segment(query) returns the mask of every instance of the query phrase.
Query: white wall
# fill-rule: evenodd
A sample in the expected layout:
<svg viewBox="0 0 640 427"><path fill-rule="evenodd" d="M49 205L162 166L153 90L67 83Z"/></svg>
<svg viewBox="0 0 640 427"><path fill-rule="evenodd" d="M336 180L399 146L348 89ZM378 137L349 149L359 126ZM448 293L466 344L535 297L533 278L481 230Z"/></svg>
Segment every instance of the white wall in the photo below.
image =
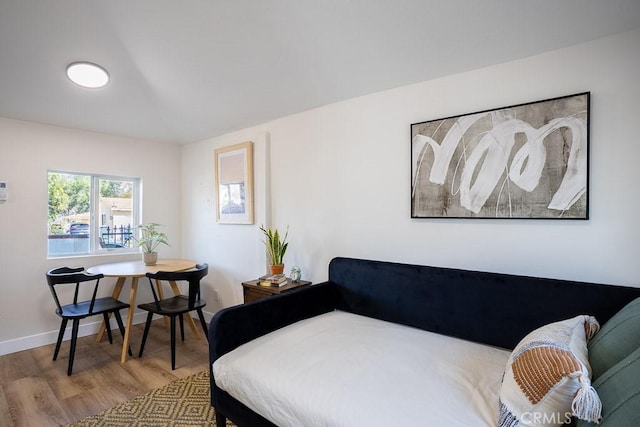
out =
<svg viewBox="0 0 640 427"><path fill-rule="evenodd" d="M268 219L270 188L272 225L290 228L290 249L285 258L287 272L293 264L301 266L304 278L316 282L327 279L327 263L337 255L636 286L640 286L640 225L636 215L640 210L638 121L640 117L640 29L558 51L341 102L184 147L183 153L184 255L209 262L213 285L207 295L211 310L243 302L240 283L265 272L259 229L260 217L254 226L216 225L213 203L213 149L251 139L265 149L256 163L256 176L265 176L270 152L271 181L256 203ZM410 219L410 124L418 122L583 92L591 91L590 187L590 221L529 220Z"/></svg>
<svg viewBox="0 0 640 427"><path fill-rule="evenodd" d="M285 259L287 266L300 265L304 278L318 282L327 278L327 263L337 255L636 286L640 284L639 254L640 226L636 216L640 211L637 124L640 113L640 50L640 29L636 31L525 59L341 102L215 138L180 147L0 118L0 181L8 182L10 199L0 207L0 354L53 342L59 325L44 277L47 270L61 264L61 260L46 260L47 169L143 177L144 186L144 220L164 223L173 247L161 249L161 257L181 256L210 263L210 274L204 282L209 315L222 307L243 302L240 282L264 273L266 263L258 225L290 226L290 249ZM591 90L590 221L505 220L410 220L410 123L576 93ZM248 140L255 142L256 225L217 225L214 219L213 149ZM75 258L64 263L85 266L137 258L137 255ZM84 333L91 333L95 324L85 322ZM126 155L109 160L116 152Z"/></svg>
<svg viewBox="0 0 640 427"><path fill-rule="evenodd" d="M46 283L45 272L60 265L83 266L88 267L100 263L140 259L140 254L79 257L47 260L47 173L49 169L143 178L143 220L163 223L173 246L159 249L161 256L178 257L181 249L180 164L180 146L161 144L26 122L0 118L0 181L7 181L10 200L0 205L0 355L56 341L60 320L54 313L55 307ZM97 317L82 323L81 335L95 331ZM113 288L113 280L104 278L102 294L110 294ZM153 298L141 283L140 300ZM123 291L123 299L128 300L129 285Z"/></svg>

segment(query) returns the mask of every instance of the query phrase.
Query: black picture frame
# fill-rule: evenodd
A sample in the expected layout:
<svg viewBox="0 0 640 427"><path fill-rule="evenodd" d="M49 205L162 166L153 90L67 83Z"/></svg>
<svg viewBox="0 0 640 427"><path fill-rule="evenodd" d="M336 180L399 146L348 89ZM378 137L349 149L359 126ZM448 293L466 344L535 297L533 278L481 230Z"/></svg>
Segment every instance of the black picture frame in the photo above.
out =
<svg viewBox="0 0 640 427"><path fill-rule="evenodd" d="M590 91L576 94L411 124L411 218L558 219L587 220L589 216L589 198Z"/></svg>

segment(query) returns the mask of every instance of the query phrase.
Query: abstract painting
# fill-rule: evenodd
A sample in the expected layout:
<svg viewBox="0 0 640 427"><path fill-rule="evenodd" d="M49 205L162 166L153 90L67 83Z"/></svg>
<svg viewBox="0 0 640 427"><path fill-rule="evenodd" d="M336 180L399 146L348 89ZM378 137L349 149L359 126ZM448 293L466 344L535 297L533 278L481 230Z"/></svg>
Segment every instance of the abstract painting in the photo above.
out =
<svg viewBox="0 0 640 427"><path fill-rule="evenodd" d="M524 219L588 219L589 114L590 92L578 94L413 124L411 126L411 218L501 218Z"/></svg>

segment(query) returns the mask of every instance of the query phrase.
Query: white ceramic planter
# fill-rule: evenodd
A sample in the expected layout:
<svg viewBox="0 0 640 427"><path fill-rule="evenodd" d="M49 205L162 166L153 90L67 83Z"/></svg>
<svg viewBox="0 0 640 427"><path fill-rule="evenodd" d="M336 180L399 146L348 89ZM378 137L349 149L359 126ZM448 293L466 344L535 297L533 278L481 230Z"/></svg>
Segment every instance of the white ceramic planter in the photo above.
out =
<svg viewBox="0 0 640 427"><path fill-rule="evenodd" d="M158 258L158 254L157 252L153 252L147 253L149 252L143 252L143 260L145 265L155 265L157 262Z"/></svg>

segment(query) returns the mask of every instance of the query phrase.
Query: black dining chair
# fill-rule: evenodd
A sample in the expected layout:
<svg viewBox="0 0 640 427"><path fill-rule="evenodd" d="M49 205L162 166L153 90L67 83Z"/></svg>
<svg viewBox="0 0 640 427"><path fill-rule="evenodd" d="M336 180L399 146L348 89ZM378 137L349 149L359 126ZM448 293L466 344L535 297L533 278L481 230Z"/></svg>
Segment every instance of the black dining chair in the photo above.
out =
<svg viewBox="0 0 640 427"><path fill-rule="evenodd" d="M140 358L142 355L152 320L153 315L156 314L170 317L171 349L171 362L172 370L175 370L175 348L176 344L175 335L175 317L179 317L182 342L184 339L184 324L183 315L193 311L196 311L200 320L205 336L208 340L208 334L207 327L202 310L207 304L200 296L200 282L202 278L208 274L208 264L204 263L196 265L194 269L177 272L165 272L161 271L154 273L147 273L154 299L154 302L138 305L139 308L148 312L139 355ZM152 280L175 282L184 281L188 282L188 295L179 295L163 299L159 299L154 287Z"/></svg>
<svg viewBox="0 0 640 427"><path fill-rule="evenodd" d="M109 319L109 314L114 313L120 331L123 337L125 332L121 316L119 311L128 308L128 304L111 297L96 298L99 282L104 276L100 274L90 274L84 271L83 267L74 268L64 267L59 267L46 272L47 281L56 306L55 313L62 318L61 324L53 357L54 362L58 355L68 321L72 319L72 334L70 344L69 360L67 374L71 375L73 367L79 324L81 319L96 315L102 315L110 343L113 343ZM58 285L76 284L72 302L63 305L57 289ZM83 282L95 282L90 300L78 301L80 287Z"/></svg>

